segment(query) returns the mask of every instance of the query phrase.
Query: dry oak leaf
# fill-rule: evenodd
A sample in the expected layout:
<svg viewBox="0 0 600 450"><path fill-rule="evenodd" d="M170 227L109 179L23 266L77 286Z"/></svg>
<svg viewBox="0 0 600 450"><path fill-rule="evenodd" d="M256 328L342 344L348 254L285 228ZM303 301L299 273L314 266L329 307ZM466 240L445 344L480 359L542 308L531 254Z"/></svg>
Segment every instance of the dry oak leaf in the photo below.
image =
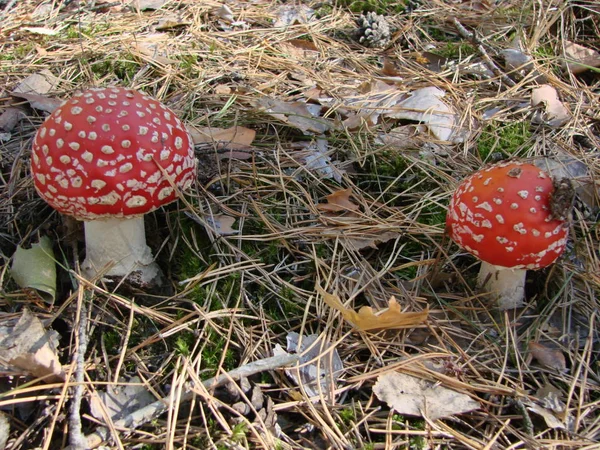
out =
<svg viewBox="0 0 600 450"><path fill-rule="evenodd" d="M326 197L328 203L321 203L317 205L317 210L329 212L334 212L355 211L359 209L359 205L355 204L350 199L351 194L352 196L352 191L351 187L346 189L340 190L334 192Z"/></svg>
<svg viewBox="0 0 600 450"><path fill-rule="evenodd" d="M531 105L535 107L541 104L545 105L542 112L538 111L534 114L532 121L535 123L544 123L553 127L558 127L564 125L571 117L570 113L564 105L559 99L558 94L555 88L549 85L542 85L532 90L531 99Z"/></svg>
<svg viewBox="0 0 600 450"><path fill-rule="evenodd" d="M532 341L527 345L532 356L542 365L548 368L557 370L562 372L566 370L566 360L564 355L560 349L548 347L549 346Z"/></svg>
<svg viewBox="0 0 600 450"><path fill-rule="evenodd" d="M371 307L365 306L361 307L358 312L344 306L338 296L326 292L321 287L317 286L317 290L321 295L326 304L332 308L340 311L345 320L349 322L357 329L361 331L366 331L378 329L392 329L412 327L417 326L425 322L428 316L428 310L417 312L402 312L400 306L394 297L390 298L388 308L376 316Z"/></svg>
<svg viewBox="0 0 600 450"><path fill-rule="evenodd" d="M597 51L569 41L567 41L564 48L566 61L563 61L562 66L574 74L582 73L592 68L600 67L600 53Z"/></svg>
<svg viewBox="0 0 600 450"><path fill-rule="evenodd" d="M231 149L246 149L250 147L256 136L256 131L252 129L240 126L235 126L225 129L214 127L200 127L186 126L191 135L194 144L209 143L213 143L222 144L223 147Z"/></svg>
<svg viewBox="0 0 600 450"><path fill-rule="evenodd" d="M397 372L388 372L379 376L377 381L373 388L373 392L378 398L400 414L425 417L434 420L474 410L480 408L480 403L466 394L454 390L443 386L437 383Z"/></svg>

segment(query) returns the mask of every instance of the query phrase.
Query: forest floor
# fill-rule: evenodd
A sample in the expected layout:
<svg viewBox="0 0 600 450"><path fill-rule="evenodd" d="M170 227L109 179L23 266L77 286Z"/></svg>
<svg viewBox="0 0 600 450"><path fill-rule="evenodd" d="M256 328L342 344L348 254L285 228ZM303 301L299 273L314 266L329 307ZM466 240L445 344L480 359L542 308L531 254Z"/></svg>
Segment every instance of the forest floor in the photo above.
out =
<svg viewBox="0 0 600 450"><path fill-rule="evenodd" d="M381 0L323 2L151 0L119 1L4 1L0 1L0 346L0 436L8 449L87 447L155 449L600 449L600 372L598 319L600 284L600 108L600 9L594 0L421 0L417 2ZM145 289L108 279L87 280L77 271L85 251L82 224L52 210L36 193L29 166L33 136L56 104L83 89L119 85L142 91L171 107L191 131L199 164L198 178L179 200L146 216L147 240L165 277L163 286ZM528 272L524 307L501 311L476 285L479 261L450 240L444 229L449 199L461 180L484 166L507 159L532 162L556 177L571 179L576 199L568 215L569 238L564 254L549 268ZM47 289L15 278L17 249L35 248L43 237L53 253L56 278ZM18 325L36 319L46 348L63 367L40 373L38 349ZM17 340L27 358L13 358ZM35 276L41 268L26 264L25 272Z"/></svg>

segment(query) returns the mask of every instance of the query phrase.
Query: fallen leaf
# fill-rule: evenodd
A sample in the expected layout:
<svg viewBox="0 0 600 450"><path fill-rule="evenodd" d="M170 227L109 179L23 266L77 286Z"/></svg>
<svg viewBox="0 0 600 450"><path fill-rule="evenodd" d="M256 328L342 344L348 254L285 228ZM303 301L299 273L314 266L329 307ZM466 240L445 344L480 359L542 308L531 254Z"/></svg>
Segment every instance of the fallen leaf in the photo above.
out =
<svg viewBox="0 0 600 450"><path fill-rule="evenodd" d="M8 132L12 131L20 120L27 116L25 114L20 108L12 107L8 107L0 116L0 130L3 130L4 132Z"/></svg>
<svg viewBox="0 0 600 450"><path fill-rule="evenodd" d="M376 249L378 244L384 243L391 240L399 237L399 233L395 232L383 232L376 235L369 237L365 236L365 237L356 238L343 235L343 233L339 236L340 242L348 249L357 251L362 250L366 248L371 248Z"/></svg>
<svg viewBox="0 0 600 450"><path fill-rule="evenodd" d="M331 350L331 343L323 336L313 334L302 337L300 347L300 335L294 331L287 334L287 352L278 345L274 348L274 355L286 353L295 353L300 354L299 366L296 368L286 369L286 374L294 381L296 385L302 386L309 397L317 396L321 392L326 395L334 390L337 386L337 382L343 368L343 363L336 349Z"/></svg>
<svg viewBox="0 0 600 450"><path fill-rule="evenodd" d="M165 65L170 64L176 64L181 61L174 59L168 57L169 34L161 33L150 33L136 39L132 44L130 49L131 53L149 62Z"/></svg>
<svg viewBox="0 0 600 450"><path fill-rule="evenodd" d="M157 24L153 30L162 32L169 31L185 27L191 25L191 22L184 21L181 17L164 17L159 19Z"/></svg>
<svg viewBox="0 0 600 450"><path fill-rule="evenodd" d="M441 100L445 95L444 91L436 87L431 86L419 89L412 92L408 98L400 102L388 112L383 113L386 117L407 120L412 120L423 123L426 125L435 138L441 141L462 142L463 138L460 138L458 133L459 127L456 116L452 109L445 103Z"/></svg>
<svg viewBox="0 0 600 450"><path fill-rule="evenodd" d="M235 19L234 15L232 11L229 7L228 5L222 4L219 8L214 11L214 14L221 19L226 21L230 23L234 21Z"/></svg>
<svg viewBox="0 0 600 450"><path fill-rule="evenodd" d="M301 146L305 148L306 154L303 156L305 168L316 173L320 179L333 179L341 184L343 171L336 167L328 153L328 141L325 139L317 139L307 143L302 141Z"/></svg>
<svg viewBox="0 0 600 450"><path fill-rule="evenodd" d="M565 424L550 411L543 407L534 403L529 403L527 406L527 410L536 414L542 417L548 427L555 429L566 429Z"/></svg>
<svg viewBox="0 0 600 450"><path fill-rule="evenodd" d="M560 349L556 348L552 348L542 344L530 340L528 347L531 354L540 364L548 368L557 370L562 372L566 370L566 360L564 355Z"/></svg>
<svg viewBox="0 0 600 450"><path fill-rule="evenodd" d="M256 136L256 131L252 129L240 126L235 126L225 129L213 127L196 127L188 126L188 130L192 136L193 144L210 143L218 143L217 148L240 149L246 149L250 147Z"/></svg>
<svg viewBox="0 0 600 450"><path fill-rule="evenodd" d="M44 69L38 73L32 74L27 77L19 83L12 93L15 94L34 94L45 95L56 89L59 85L60 79L56 77L48 70Z"/></svg>
<svg viewBox="0 0 600 450"><path fill-rule="evenodd" d="M63 103L62 100L48 97L42 95L31 93L14 93L10 94L14 97L21 98L27 101L32 108L42 111L46 112L51 113Z"/></svg>
<svg viewBox="0 0 600 450"><path fill-rule="evenodd" d="M4 413L0 412L0 449L4 450L9 437L10 431L10 422L8 418Z"/></svg>
<svg viewBox="0 0 600 450"><path fill-rule="evenodd" d="M233 217L221 214L216 214L218 215L213 215L206 218L206 221L211 228L213 232L219 235L225 236L232 235L239 233L239 230L232 229L232 226L235 222L236 219Z"/></svg>
<svg viewBox="0 0 600 450"><path fill-rule="evenodd" d="M35 289L43 300L47 303L53 304L56 292L56 264L52 247L52 242L46 235L39 240L39 243L33 244L30 249L24 249L19 246L13 256L13 260L11 268L11 274L16 283L22 288Z"/></svg>
<svg viewBox="0 0 600 450"><path fill-rule="evenodd" d="M46 331L40 320L27 309L24 309L19 319L13 327L0 327L0 371L9 371L19 369L36 377L46 377L45 382L55 382L65 380L65 375L57 355L58 335L55 331Z"/></svg>
<svg viewBox="0 0 600 450"><path fill-rule="evenodd" d="M584 72L593 68L600 67L600 53L597 51L569 41L567 41L564 46L565 56L565 60L562 62L562 66L574 74L578 74Z"/></svg>
<svg viewBox="0 0 600 450"><path fill-rule="evenodd" d="M266 97L262 97L256 102L256 106L263 111L275 118L306 133L311 132L321 134L329 130L332 126L331 122L327 119L320 117L321 105L312 105L301 102L285 102L274 98Z"/></svg>
<svg viewBox="0 0 600 450"><path fill-rule="evenodd" d="M306 23L314 17L315 11L311 8L302 4L296 5L287 5L281 6L277 12L277 17L274 23L273 27L284 27L300 23L298 24Z"/></svg>
<svg viewBox="0 0 600 450"><path fill-rule="evenodd" d="M43 27L22 27L21 30L26 31L30 33L35 34L47 36L54 36L58 34L60 30Z"/></svg>
<svg viewBox="0 0 600 450"><path fill-rule="evenodd" d="M112 384L108 384L105 391L97 391L97 395L92 395L90 402L92 416L100 420L105 418L104 411L112 421L118 420L139 409L155 401L155 398L141 382L140 377L134 376L126 383Z"/></svg>
<svg viewBox="0 0 600 450"><path fill-rule="evenodd" d="M316 206L320 211L335 212L355 211L360 208L358 204L353 203L350 199L352 192L351 187L346 189L340 190L334 192L326 197L328 203L321 203Z"/></svg>
<svg viewBox="0 0 600 450"><path fill-rule="evenodd" d="M423 417L433 420L475 410L480 407L480 403L467 395L433 382L409 375L396 372L389 372L379 376L377 381L373 388L373 392L378 399L388 404L388 406L400 414Z"/></svg>
<svg viewBox="0 0 600 450"><path fill-rule="evenodd" d="M391 329L413 327L421 324L425 322L428 316L428 311L416 312L402 312L400 306L394 297L390 298L388 309L376 315L371 307L367 306L360 308L358 312L344 306L338 296L326 292L317 285L317 290L321 295L325 303L332 308L340 311L345 320L349 322L356 328L361 331L367 331L377 329Z"/></svg>
<svg viewBox="0 0 600 450"><path fill-rule="evenodd" d="M532 108L543 104L543 110L535 112L532 119L533 123L544 123L553 127L558 127L563 125L570 120L571 116L567 109L559 99L556 89L549 85L542 85L532 90L531 101Z"/></svg>
<svg viewBox="0 0 600 450"><path fill-rule="evenodd" d="M129 4L133 7L140 11L149 10L156 10L162 7L169 0L132 0Z"/></svg>

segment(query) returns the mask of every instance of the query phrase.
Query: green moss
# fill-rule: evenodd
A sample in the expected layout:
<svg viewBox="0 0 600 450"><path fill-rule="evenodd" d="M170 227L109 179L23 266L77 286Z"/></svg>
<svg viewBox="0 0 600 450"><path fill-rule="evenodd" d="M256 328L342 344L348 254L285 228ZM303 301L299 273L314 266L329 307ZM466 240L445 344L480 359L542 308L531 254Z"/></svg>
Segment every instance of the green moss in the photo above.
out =
<svg viewBox="0 0 600 450"><path fill-rule="evenodd" d="M223 355L223 350L226 346L226 339L219 335L212 329L209 328L204 339L206 343L202 349L201 368L203 372L203 378L206 379L215 375L222 357ZM225 353L222 368L227 371L231 370L238 366L235 355L231 348L228 347Z"/></svg>
<svg viewBox="0 0 600 450"><path fill-rule="evenodd" d="M385 15L402 13L406 8L406 1L386 0L339 0L335 3L340 7L346 8L355 13L360 13L375 12L378 14Z"/></svg>
<svg viewBox="0 0 600 450"><path fill-rule="evenodd" d="M195 339L196 339L193 333L187 332L182 332L177 335L174 344L174 346L177 353L185 357L189 357L191 354L191 348L193 347Z"/></svg>
<svg viewBox="0 0 600 450"><path fill-rule="evenodd" d="M116 351L120 347L121 341L121 335L117 331L111 330L107 330L102 334L102 338L104 342L106 348L110 351L111 349Z"/></svg>
<svg viewBox="0 0 600 450"><path fill-rule="evenodd" d="M355 411L353 408L347 407L349 408L345 408L338 411L338 415L345 425L350 425L354 422L356 421L356 416Z"/></svg>
<svg viewBox="0 0 600 450"><path fill-rule="evenodd" d="M475 53L474 47L466 43L460 42L446 42L441 46L432 51L432 52L442 57L449 59L463 59L466 57Z"/></svg>
<svg viewBox="0 0 600 450"><path fill-rule="evenodd" d="M91 37L104 32L110 29L110 23L106 22L101 23L92 23L84 25L82 24L74 24L68 27L62 31L62 35L68 39L77 39L83 37L81 36Z"/></svg>
<svg viewBox="0 0 600 450"><path fill-rule="evenodd" d="M91 71L99 78L101 78L112 75L123 81L130 82L138 71L140 70L140 66L133 55L125 54L112 58L108 58L93 62L90 63Z"/></svg>
<svg viewBox="0 0 600 450"><path fill-rule="evenodd" d="M485 162L494 153L499 153L504 157L511 157L530 148L530 144L528 144L532 134L528 122L523 121L506 124L492 123L485 127L478 141L477 147L480 158Z"/></svg>

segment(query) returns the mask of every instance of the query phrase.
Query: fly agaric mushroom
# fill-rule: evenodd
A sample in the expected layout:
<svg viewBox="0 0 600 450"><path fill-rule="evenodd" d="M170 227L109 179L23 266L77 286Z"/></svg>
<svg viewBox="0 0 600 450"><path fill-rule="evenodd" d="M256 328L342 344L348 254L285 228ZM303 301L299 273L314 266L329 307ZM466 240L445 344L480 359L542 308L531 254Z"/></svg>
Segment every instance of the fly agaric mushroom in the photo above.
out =
<svg viewBox="0 0 600 450"><path fill-rule="evenodd" d="M77 94L57 108L45 121L36 133L32 148L31 167L35 187L40 196L55 209L84 222L86 245L86 258L81 266L85 274L91 278L103 271L108 264L112 264L106 275L118 276L135 275L138 283L149 284L160 272L146 243L143 215L177 199L178 189L184 189L190 186L196 175L196 161L191 137L183 124L170 109L145 94L127 88L94 88Z"/></svg>
<svg viewBox="0 0 600 450"><path fill-rule="evenodd" d="M477 284L485 288L498 303L500 310L523 306L526 269L542 269L553 263L564 250L568 233L567 222L556 218L552 213L550 204L554 190L553 180L543 171L534 165L518 162L504 162L481 170L466 178L458 187L452 197L449 207L446 224L450 237L459 245L482 261Z"/></svg>

